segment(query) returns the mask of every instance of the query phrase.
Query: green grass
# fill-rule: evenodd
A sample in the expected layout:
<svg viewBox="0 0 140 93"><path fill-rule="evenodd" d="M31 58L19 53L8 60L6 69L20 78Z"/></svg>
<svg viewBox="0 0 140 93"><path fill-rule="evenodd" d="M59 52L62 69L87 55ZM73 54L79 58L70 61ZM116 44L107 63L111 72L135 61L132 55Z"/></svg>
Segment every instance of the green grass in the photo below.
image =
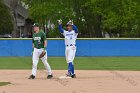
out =
<svg viewBox="0 0 140 93"><path fill-rule="evenodd" d="M75 64L75 69L82 70L140 70L140 57L76 57L74 62ZM31 57L0 57L0 69L31 69L32 64ZM67 69L67 63L65 62L65 58L63 57L50 57L49 56L48 61L50 64L52 68L52 69L59 70ZM40 69L44 69L44 67L41 61L40 60L38 68Z"/></svg>
<svg viewBox="0 0 140 93"><path fill-rule="evenodd" d="M4 86L12 83L8 82L0 82L0 86Z"/></svg>

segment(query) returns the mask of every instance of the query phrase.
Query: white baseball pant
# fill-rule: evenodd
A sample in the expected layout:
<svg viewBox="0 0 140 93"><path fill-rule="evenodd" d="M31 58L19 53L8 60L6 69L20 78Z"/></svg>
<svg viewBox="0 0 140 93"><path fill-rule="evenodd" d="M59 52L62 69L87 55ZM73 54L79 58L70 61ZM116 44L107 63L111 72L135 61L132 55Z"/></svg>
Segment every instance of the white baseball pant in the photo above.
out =
<svg viewBox="0 0 140 93"><path fill-rule="evenodd" d="M66 46L65 53L67 63L68 63L72 62L72 64L75 57L76 50L76 46L74 45L72 46Z"/></svg>
<svg viewBox="0 0 140 93"><path fill-rule="evenodd" d="M37 68L38 63L39 61L39 57L43 50L44 52L44 49L43 48L39 49L34 48L32 59L33 62L32 67L32 75L36 76ZM49 75L53 74L52 73L51 68L47 61L47 50L46 53L44 56L44 57L41 58L42 61L45 67L48 74Z"/></svg>

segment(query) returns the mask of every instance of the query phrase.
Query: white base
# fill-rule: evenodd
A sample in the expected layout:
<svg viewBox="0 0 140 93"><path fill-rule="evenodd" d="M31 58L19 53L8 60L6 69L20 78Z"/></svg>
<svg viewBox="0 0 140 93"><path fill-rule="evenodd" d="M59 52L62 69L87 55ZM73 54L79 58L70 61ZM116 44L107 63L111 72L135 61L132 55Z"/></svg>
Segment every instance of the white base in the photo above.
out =
<svg viewBox="0 0 140 93"><path fill-rule="evenodd" d="M68 79L72 77L64 76L60 76L59 79Z"/></svg>

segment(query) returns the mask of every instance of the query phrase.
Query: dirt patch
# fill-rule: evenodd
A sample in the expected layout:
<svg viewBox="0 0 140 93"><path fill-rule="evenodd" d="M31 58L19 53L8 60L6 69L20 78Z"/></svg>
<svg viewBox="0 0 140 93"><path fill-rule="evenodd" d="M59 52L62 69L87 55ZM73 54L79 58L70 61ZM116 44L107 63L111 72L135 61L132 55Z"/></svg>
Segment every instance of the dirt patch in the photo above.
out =
<svg viewBox="0 0 140 93"><path fill-rule="evenodd" d="M29 76L31 71L27 70L0 70L0 81L2 81L11 82L12 84L5 86L0 87L0 93L139 93L140 89L140 72L138 71L104 71L86 70L78 70L76 71L77 77L76 79L59 79L60 76L65 75L66 71L62 70L55 70L53 71L54 75L54 78L49 80L45 78L47 77L47 76L45 71L41 70L39 70L37 74L37 78L35 80L31 80L27 79Z"/></svg>

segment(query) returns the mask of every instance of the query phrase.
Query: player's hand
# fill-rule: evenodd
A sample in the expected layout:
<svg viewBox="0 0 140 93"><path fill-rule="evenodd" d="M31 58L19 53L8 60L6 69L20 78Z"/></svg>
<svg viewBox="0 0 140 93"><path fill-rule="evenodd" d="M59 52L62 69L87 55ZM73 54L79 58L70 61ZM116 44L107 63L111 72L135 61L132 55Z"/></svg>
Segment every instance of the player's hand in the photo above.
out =
<svg viewBox="0 0 140 93"><path fill-rule="evenodd" d="M73 25L73 20L69 20L68 24L69 23Z"/></svg>
<svg viewBox="0 0 140 93"><path fill-rule="evenodd" d="M33 52L31 52L31 56L33 56Z"/></svg>
<svg viewBox="0 0 140 93"><path fill-rule="evenodd" d="M61 19L56 21L59 23L57 24L61 25L62 24L62 20Z"/></svg>

